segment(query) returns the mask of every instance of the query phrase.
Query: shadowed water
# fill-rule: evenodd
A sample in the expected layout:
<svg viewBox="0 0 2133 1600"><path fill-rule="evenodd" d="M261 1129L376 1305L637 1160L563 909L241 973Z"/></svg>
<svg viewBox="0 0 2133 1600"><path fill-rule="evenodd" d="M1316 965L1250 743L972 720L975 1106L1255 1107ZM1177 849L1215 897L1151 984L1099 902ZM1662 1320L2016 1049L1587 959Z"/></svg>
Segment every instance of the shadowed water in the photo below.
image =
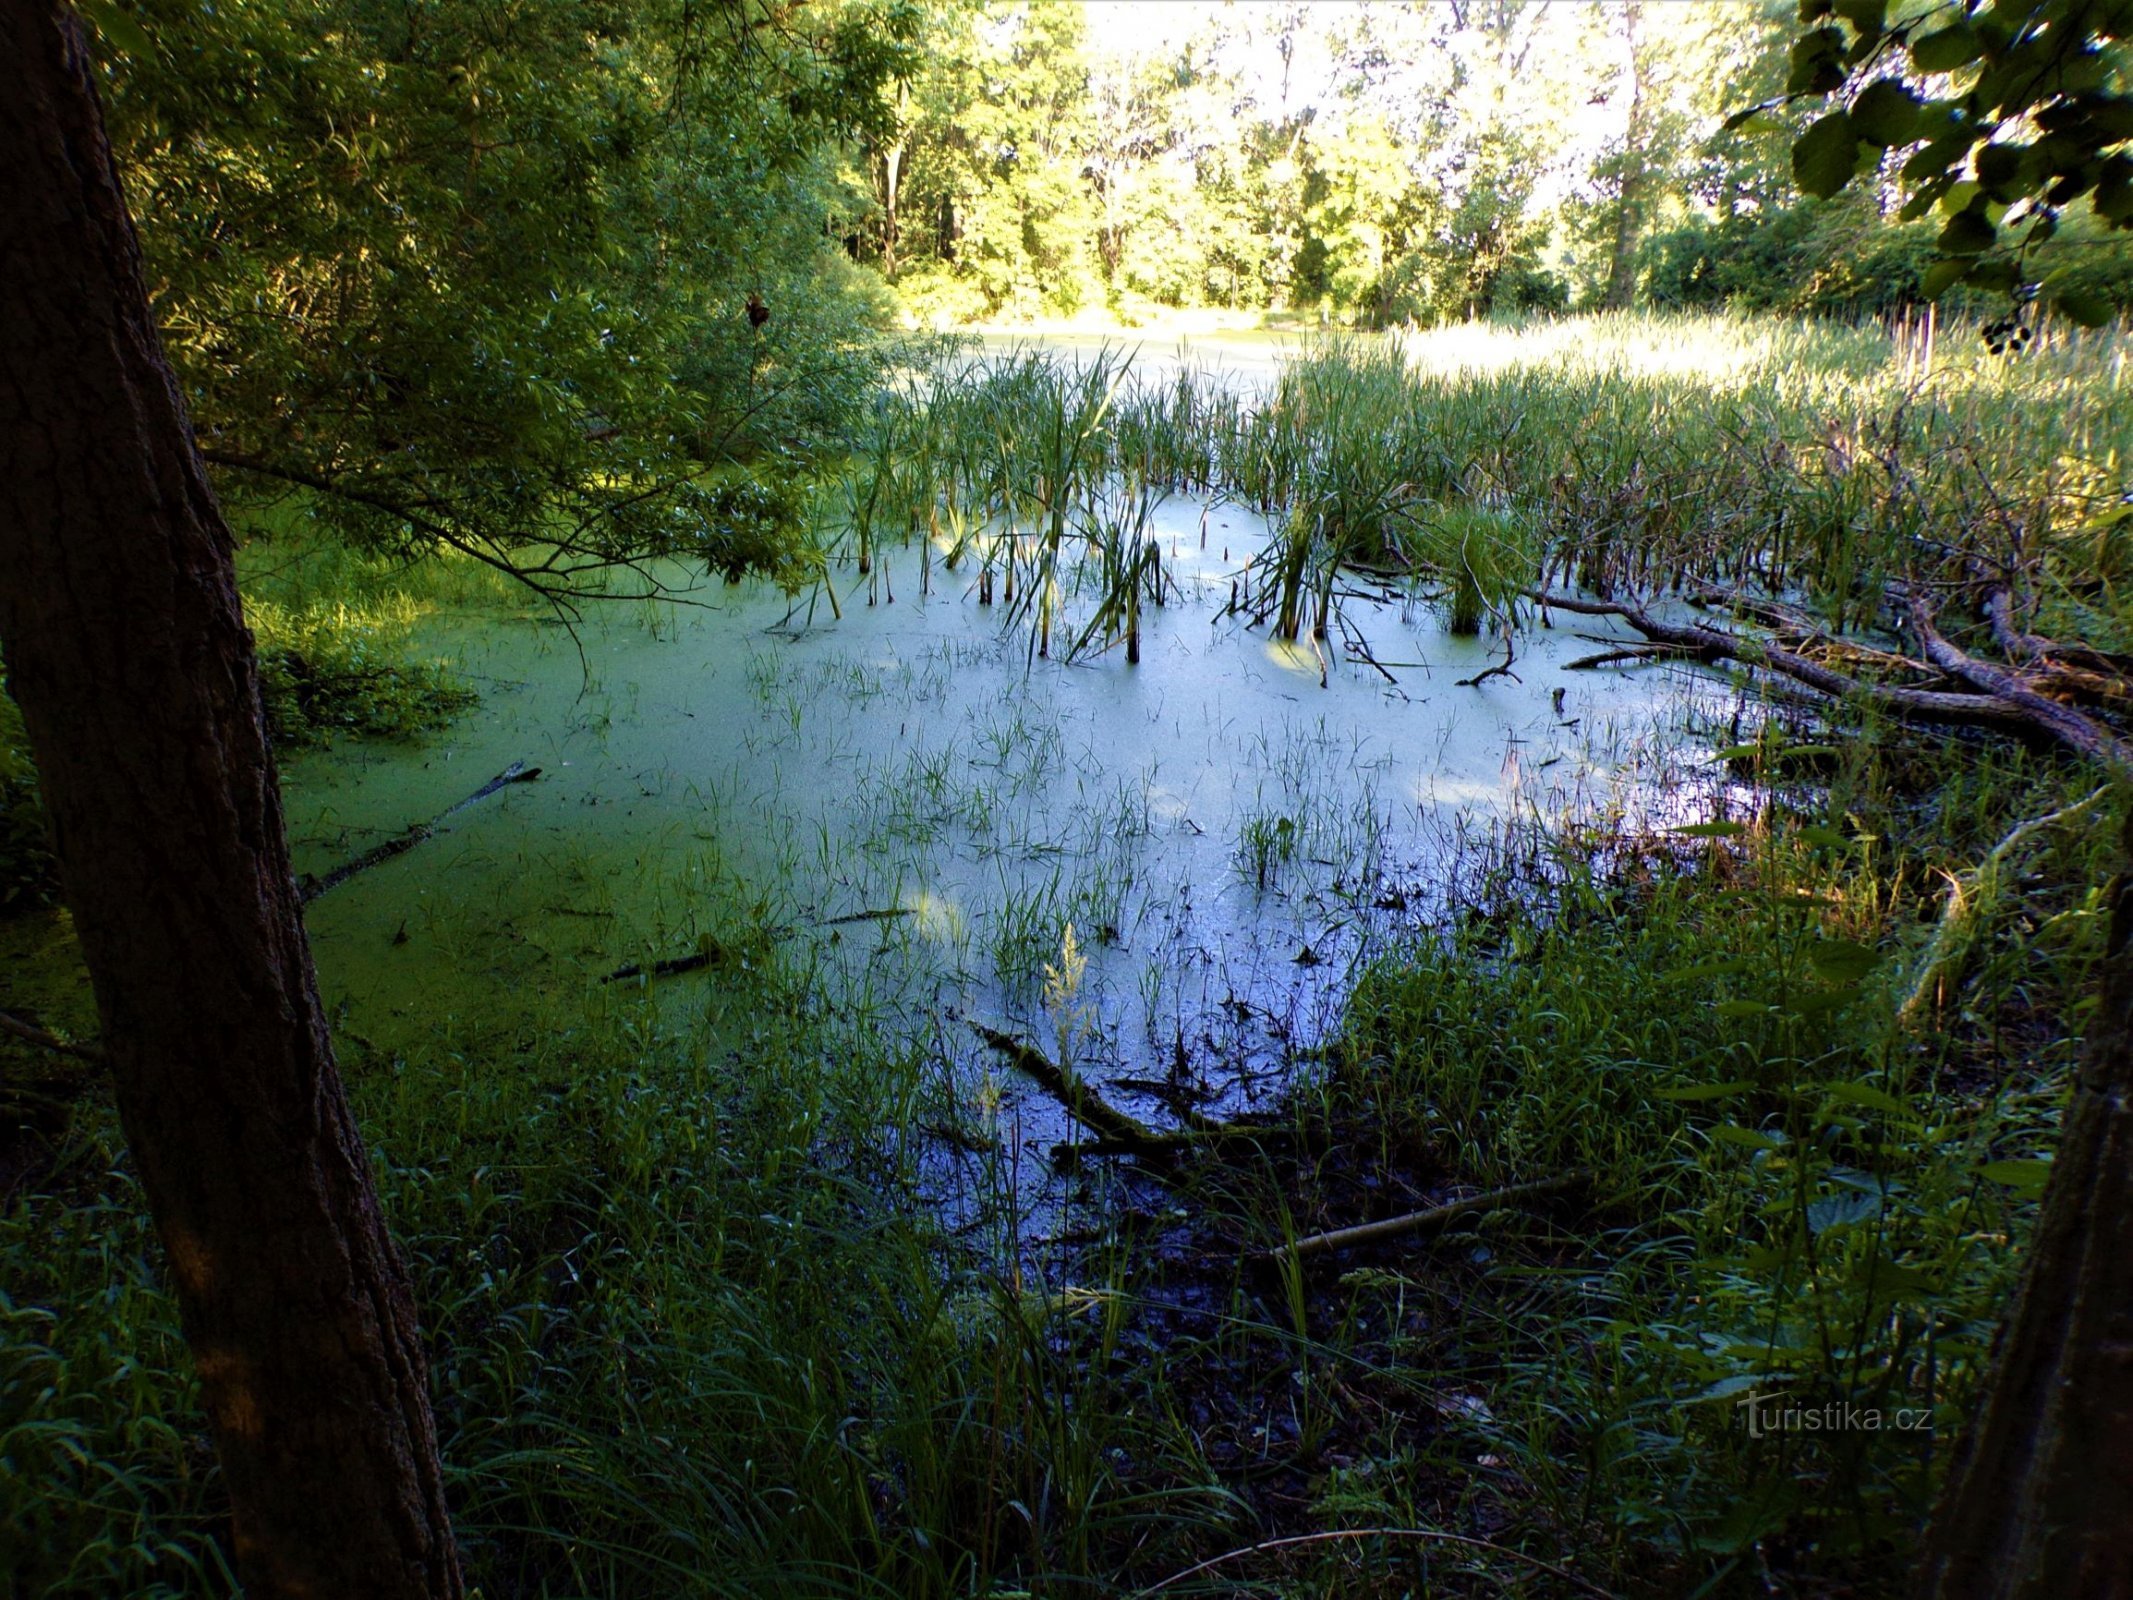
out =
<svg viewBox="0 0 2133 1600"><path fill-rule="evenodd" d="M1178 596L1146 614L1141 664L1115 649L1071 666L1037 658L959 576L915 547L882 551L872 576L838 573L843 612L754 585L709 589L688 606L618 604L595 612L573 635L546 618L498 613L441 623L423 643L453 657L484 694L479 708L420 746L343 748L292 762L286 784L300 870L321 871L459 800L515 761L543 770L452 818L438 836L317 901L309 916L324 992L347 1028L384 1047L417 1033L452 1037L548 999L685 1008L724 963L780 958L815 965L837 1008L924 1043L937 1069L927 1125L958 1130L946 1146L1042 1148L1073 1133L1062 1112L1003 1070L964 1024L976 1019L1066 1055L1122 1105L1160 1126L1184 1103L1218 1114L1265 1106L1333 1027L1356 972L1392 935L1428 922L1474 843L1511 818L1686 813L1659 753L1686 700L1681 675L1565 672L1565 662L1597 650L1590 627L1522 630L1513 675L1461 686L1502 653L1499 641L1448 636L1427 603L1354 588L1325 656L1220 614L1264 525L1239 508L1170 499L1154 517ZM604 984L615 968L709 954L709 971Z"/></svg>

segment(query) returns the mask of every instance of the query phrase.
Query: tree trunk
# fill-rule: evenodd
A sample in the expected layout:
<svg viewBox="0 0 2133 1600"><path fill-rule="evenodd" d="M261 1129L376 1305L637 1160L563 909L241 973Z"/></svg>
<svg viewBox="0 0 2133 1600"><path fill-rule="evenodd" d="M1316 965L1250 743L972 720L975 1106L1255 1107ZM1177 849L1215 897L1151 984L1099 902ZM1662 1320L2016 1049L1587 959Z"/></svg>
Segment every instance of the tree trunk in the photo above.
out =
<svg viewBox="0 0 2133 1600"><path fill-rule="evenodd" d="M0 106L0 639L33 748L76 931L93 980L119 1112L164 1247L230 1496L238 1564L253 1597L443 1597L461 1593L408 1277L384 1226L322 1015L291 869L251 640L241 620L230 543L148 309L138 248L116 179L80 21L61 0L0 0L0 57L13 62Z"/></svg>
<svg viewBox="0 0 2133 1600"><path fill-rule="evenodd" d="M1984 1413L1959 1447L1929 1540L1922 1592L1939 1600L2112 1600L2133 1596L2133 880L2122 876L2112 889L2112 920L2102 986L2020 1289L2002 1336Z"/></svg>
<svg viewBox="0 0 2133 1600"><path fill-rule="evenodd" d="M1630 80L1631 96L1619 197L1610 255L1610 271L1602 302L1608 308L1628 308L1633 304L1636 285L1636 255L1642 229L1645 192L1649 185L1647 150L1650 143L1648 69L1644 42L1640 40L1641 2L1632 0L1621 11L1631 63Z"/></svg>

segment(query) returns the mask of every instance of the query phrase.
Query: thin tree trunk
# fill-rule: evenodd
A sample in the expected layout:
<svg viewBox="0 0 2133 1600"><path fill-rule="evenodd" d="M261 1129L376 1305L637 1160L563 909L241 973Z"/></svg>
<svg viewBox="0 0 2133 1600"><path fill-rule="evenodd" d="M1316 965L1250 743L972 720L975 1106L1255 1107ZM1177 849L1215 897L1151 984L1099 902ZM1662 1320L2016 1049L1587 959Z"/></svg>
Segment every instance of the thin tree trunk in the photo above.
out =
<svg viewBox="0 0 2133 1600"><path fill-rule="evenodd" d="M1959 1448L1930 1538L1921 1591L1937 1600L2115 1600L2133 1595L2133 882L2124 877L2112 886L2112 916L2102 986L2020 1290L2003 1331L1985 1411Z"/></svg>
<svg viewBox="0 0 2133 1600"><path fill-rule="evenodd" d="M238 1564L252 1597L451 1597L461 1592L408 1277L386 1230L335 1064L303 930L250 638L241 620L230 543L148 309L138 249L107 145L81 22L61 0L0 0L0 57L12 63L0 110L0 622L0 642L36 757L74 924L93 980L120 1115L164 1248L230 1495Z"/></svg>
<svg viewBox="0 0 2133 1600"><path fill-rule="evenodd" d="M1634 301L1636 282L1636 258L1649 179L1647 148L1650 143L1648 73L1644 42L1640 40L1641 2L1632 0L1620 10L1631 60L1631 94L1623 169L1612 244L1609 278L1602 301L1609 308L1628 308Z"/></svg>

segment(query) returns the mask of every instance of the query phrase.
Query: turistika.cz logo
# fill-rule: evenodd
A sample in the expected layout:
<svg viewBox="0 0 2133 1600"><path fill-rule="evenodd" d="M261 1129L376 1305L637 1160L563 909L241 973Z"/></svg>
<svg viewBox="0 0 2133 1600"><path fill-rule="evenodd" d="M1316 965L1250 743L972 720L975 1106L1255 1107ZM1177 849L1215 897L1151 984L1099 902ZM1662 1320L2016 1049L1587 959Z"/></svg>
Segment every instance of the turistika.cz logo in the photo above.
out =
<svg viewBox="0 0 2133 1600"><path fill-rule="evenodd" d="M1929 1407L1906 1407L1889 1410L1842 1400L1808 1406L1781 1396L1762 1395L1751 1391L1734 1405L1744 1414L1748 1435L1754 1440L1778 1434L1890 1431L1923 1433L1931 1429L1932 1413Z"/></svg>

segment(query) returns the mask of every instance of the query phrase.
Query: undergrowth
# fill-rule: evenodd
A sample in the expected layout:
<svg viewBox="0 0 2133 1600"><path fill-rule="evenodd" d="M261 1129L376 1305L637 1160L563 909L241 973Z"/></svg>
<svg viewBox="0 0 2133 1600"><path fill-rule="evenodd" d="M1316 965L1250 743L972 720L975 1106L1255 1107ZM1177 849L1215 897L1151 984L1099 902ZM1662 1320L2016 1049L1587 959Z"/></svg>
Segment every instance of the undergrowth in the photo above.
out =
<svg viewBox="0 0 2133 1600"><path fill-rule="evenodd" d="M935 1596L1117 1590L1128 1563L1163 1560L1224 1523L1226 1495L1194 1458L1192 1444L1107 1357L1102 1303L1016 1257L948 1236L916 1193L917 1148L890 1109L913 1098L920 1057L889 1040L854 1038L828 1022L805 974L775 965L724 981L701 1014L670 1025L636 1002L571 1001L523 1036L387 1059L344 1043L358 1114L375 1147L382 1200L412 1261L456 1522L471 1580L484 1595ZM0 1557L22 1595L230 1594L225 1507L171 1303L156 1285L155 1248L108 1109L86 1107L36 1193L15 1196L0 1219L0 1501L10 1506Z"/></svg>
<svg viewBox="0 0 2133 1600"><path fill-rule="evenodd" d="M1469 891L1455 926L1367 973L1351 1003L1349 1033L1300 1114L1362 1141L1378 1171L1428 1169L1481 1188L1587 1172L1578 1210L1496 1222L1460 1304L1466 1332L1421 1346L1488 1397L1438 1448L1493 1467L1473 1477L1493 1516L1628 1593L1756 1593L1841 1584L1898 1592L1950 1450L1971 1414L2048 1163L2102 931L2098 908L2118 836L2108 816L2083 816L2031 843L2017 886L1953 905L1975 935L1953 969L1931 937L1950 907L1933 867L1984 856L1999 832L2078 793L2071 776L2022 758L1905 742L1807 750L1773 737L1726 753L1767 770L1794 752L1837 759L1825 785L1778 784L1750 813L1640 839L1528 830ZM1442 1267L1409 1258L1361 1263L1351 1316L1425 1292ZM1921 762L1948 776L1943 789L1909 792L1901 773Z"/></svg>

